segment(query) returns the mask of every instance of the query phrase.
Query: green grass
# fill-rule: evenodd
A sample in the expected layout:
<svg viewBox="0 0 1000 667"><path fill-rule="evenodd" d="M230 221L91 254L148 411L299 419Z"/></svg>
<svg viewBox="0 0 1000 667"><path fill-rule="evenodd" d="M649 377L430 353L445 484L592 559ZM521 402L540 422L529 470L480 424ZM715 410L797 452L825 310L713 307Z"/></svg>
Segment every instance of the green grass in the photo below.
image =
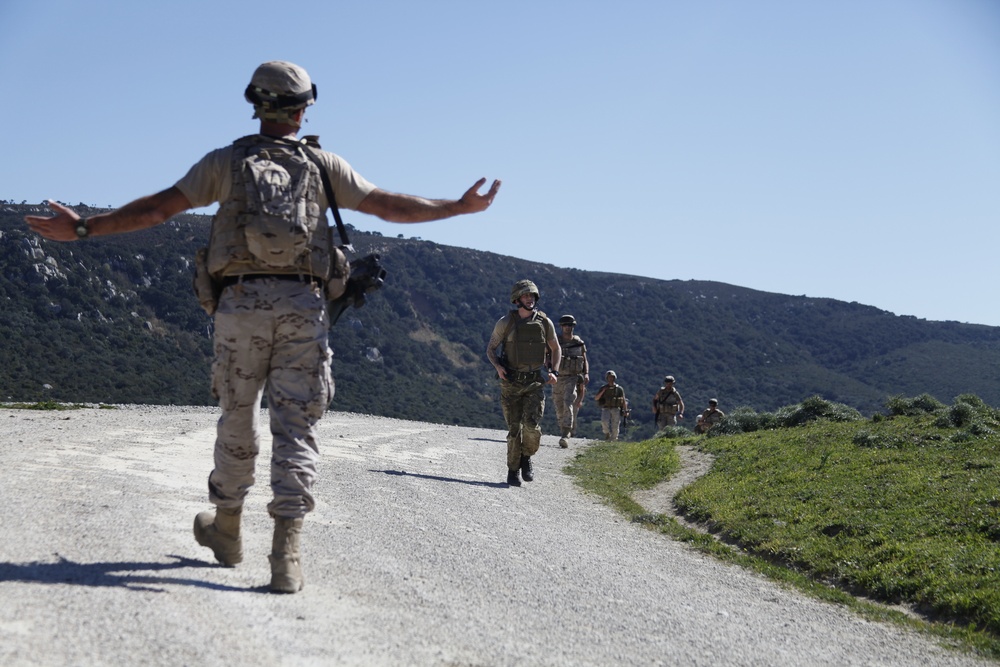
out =
<svg viewBox="0 0 1000 667"><path fill-rule="evenodd" d="M54 411L84 409L96 406L90 406L83 404L62 403L49 400L30 403L17 402L13 403L6 403L0 402L0 408L5 409L16 409L37 410ZM115 406L100 404L95 407L98 409L117 409Z"/></svg>
<svg viewBox="0 0 1000 667"><path fill-rule="evenodd" d="M870 618L899 622L931 632L987 656L1000 657L1000 439L998 413L974 396L962 395L949 407L922 399L889 399L889 416L831 422L838 417L813 409L817 416L796 426L684 439L660 439L637 443L601 443L584 450L567 468L581 486L600 495L626 516L721 558L748 566L819 597L847 605ZM675 502L687 518L710 525L713 535L692 531L665 515L650 515L630 498L636 490L650 487L671 476L679 467L675 444L691 444L717 456L710 472L680 492ZM860 597L888 603L901 603L919 611L930 623L864 600ZM769 419L747 419L746 410L740 420L758 426ZM778 415L801 414L801 410L781 409Z"/></svg>
<svg viewBox="0 0 1000 667"><path fill-rule="evenodd" d="M67 404L48 400L31 403L0 403L0 407L7 409L49 410L68 410L85 408L86 406L78 404Z"/></svg>

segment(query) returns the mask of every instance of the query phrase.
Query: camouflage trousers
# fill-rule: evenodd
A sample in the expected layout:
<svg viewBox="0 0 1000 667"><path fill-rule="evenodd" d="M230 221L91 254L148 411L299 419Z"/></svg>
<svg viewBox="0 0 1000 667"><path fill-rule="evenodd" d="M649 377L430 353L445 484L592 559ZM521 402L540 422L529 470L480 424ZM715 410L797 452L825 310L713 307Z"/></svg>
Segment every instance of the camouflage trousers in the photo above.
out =
<svg viewBox="0 0 1000 667"><path fill-rule="evenodd" d="M621 408L602 408L601 413L601 419L603 432L606 438L614 441L618 440L621 414Z"/></svg>
<svg viewBox="0 0 1000 667"><path fill-rule="evenodd" d="M507 462L509 470L518 470L521 456L533 456L540 447L541 431L540 423L544 412L544 400L543 385L540 378L535 382L521 384L501 379L501 405L508 429L507 438Z"/></svg>
<svg viewBox="0 0 1000 667"><path fill-rule="evenodd" d="M671 413L665 409L661 409L656 418L657 429L662 430L669 426L677 426L677 413Z"/></svg>
<svg viewBox="0 0 1000 667"><path fill-rule="evenodd" d="M325 297L318 288L307 283L266 278L226 287L220 298L215 323L212 389L221 409L214 452L214 468L209 477L209 499L219 507L232 508L241 506L255 479L255 465L260 446L259 415L262 396L266 392L272 441L270 480L273 497L267 508L272 517L300 518L316 506L311 491L315 479L318 454L316 427L334 394Z"/></svg>
<svg viewBox="0 0 1000 667"><path fill-rule="evenodd" d="M578 391L579 375L559 375L553 389L552 395L556 411L557 422L562 434L576 431L576 418L578 410L575 404L579 396Z"/></svg>

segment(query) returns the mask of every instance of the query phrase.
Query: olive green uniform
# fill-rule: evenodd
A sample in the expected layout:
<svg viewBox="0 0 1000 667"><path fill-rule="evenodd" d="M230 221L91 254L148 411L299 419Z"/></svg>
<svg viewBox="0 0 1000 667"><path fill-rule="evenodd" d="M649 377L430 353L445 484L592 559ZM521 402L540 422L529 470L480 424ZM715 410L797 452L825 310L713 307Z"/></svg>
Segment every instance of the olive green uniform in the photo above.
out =
<svg viewBox="0 0 1000 667"><path fill-rule="evenodd" d="M501 405L507 427L507 468L512 471L521 468L521 456L532 457L539 449L541 438L540 424L544 411L544 383L541 373L548 341L555 338L555 329L551 320L541 311L534 311L526 318L520 318L517 310L512 310L497 322L490 337L489 350L496 350L503 345L507 379L501 379Z"/></svg>

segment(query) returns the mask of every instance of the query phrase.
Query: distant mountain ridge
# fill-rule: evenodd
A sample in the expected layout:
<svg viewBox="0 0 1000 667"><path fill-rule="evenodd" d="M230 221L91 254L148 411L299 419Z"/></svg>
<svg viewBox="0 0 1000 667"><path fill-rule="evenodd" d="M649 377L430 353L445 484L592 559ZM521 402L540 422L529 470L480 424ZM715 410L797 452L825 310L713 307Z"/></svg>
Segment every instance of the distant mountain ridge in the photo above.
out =
<svg viewBox="0 0 1000 667"><path fill-rule="evenodd" d="M651 398L665 374L673 374L687 405L688 427L710 397L717 397L724 411L743 404L765 412L815 394L871 413L879 410L888 396L929 393L948 404L959 393L975 393L992 405L1000 404L1000 327L919 320L855 303L761 292L717 282L664 280L563 268L490 253L350 229L359 255L377 251L388 271L386 286L362 309L348 311L331 333L337 390L332 409L435 422L502 428L497 382L484 352L493 323L507 311L510 286L521 277L534 280L541 290L540 308L554 319L571 312L579 322L577 333L587 342L592 371L589 397L596 393L606 369L615 369L633 407L638 437L652 434ZM24 225L23 216L46 208L0 201L0 400L186 404L213 404L208 385L212 321L200 309L191 290L191 258L206 243L210 216L183 214L152 230L65 244L42 240ZM599 435L599 413L589 398L582 414L584 434ZM547 403L546 432L554 432L551 402ZM82 214L98 211L77 205Z"/></svg>

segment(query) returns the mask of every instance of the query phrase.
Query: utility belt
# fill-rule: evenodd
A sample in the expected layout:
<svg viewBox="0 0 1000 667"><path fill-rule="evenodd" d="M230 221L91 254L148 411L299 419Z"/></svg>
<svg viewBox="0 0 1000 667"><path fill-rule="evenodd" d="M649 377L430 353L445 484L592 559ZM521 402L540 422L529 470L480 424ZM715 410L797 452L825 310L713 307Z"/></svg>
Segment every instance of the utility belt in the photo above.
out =
<svg viewBox="0 0 1000 667"><path fill-rule="evenodd" d="M530 384L541 380L540 370L535 371L522 372L516 371L506 371L506 380L519 385Z"/></svg>

